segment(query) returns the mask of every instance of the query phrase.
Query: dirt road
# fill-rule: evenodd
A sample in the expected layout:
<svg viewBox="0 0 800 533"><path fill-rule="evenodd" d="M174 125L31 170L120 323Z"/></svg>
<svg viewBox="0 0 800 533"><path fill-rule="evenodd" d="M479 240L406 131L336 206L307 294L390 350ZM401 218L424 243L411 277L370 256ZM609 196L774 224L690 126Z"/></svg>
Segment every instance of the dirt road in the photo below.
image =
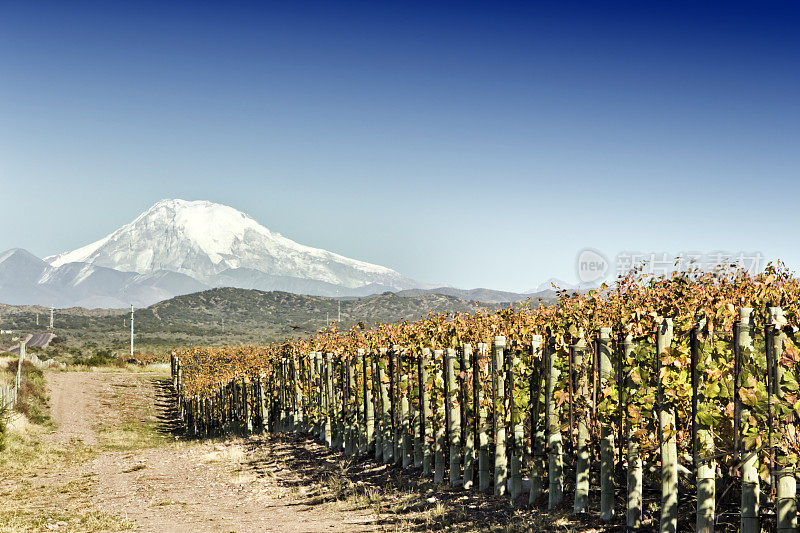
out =
<svg viewBox="0 0 800 533"><path fill-rule="evenodd" d="M90 493L88 500L95 511L118 518L118 527L157 532L230 531L372 531L381 529L371 507L346 502L328 501L315 493L314 483L286 466L282 458L293 459L292 444L264 437L221 441L184 441L170 432L170 402L163 376L151 373L107 372L51 372L47 374L54 431L47 438L59 446L87 446L96 452L91 459L67 472L58 473L58 465L51 465L50 470L41 473L40 479L54 479L67 474L77 479L89 479ZM72 529L68 522L45 525L47 529ZM64 494L64 506L69 507L69 494Z"/></svg>

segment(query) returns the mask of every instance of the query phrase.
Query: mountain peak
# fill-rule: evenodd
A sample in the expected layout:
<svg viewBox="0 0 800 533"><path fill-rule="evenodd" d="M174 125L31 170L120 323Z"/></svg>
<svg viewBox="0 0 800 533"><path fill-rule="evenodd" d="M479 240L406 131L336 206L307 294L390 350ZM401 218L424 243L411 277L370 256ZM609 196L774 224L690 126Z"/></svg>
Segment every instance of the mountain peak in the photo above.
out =
<svg viewBox="0 0 800 533"><path fill-rule="evenodd" d="M160 271L178 272L210 285L229 284L232 279L245 275L251 280L254 273L281 279L307 280L347 288L356 288L374 285L396 290L415 286L414 282L388 268L352 259L324 250L301 245L263 226L250 216L229 206L201 200L162 199L132 221L102 239L76 250L45 258L52 266L57 267L73 262L83 262L122 271L144 274Z"/></svg>

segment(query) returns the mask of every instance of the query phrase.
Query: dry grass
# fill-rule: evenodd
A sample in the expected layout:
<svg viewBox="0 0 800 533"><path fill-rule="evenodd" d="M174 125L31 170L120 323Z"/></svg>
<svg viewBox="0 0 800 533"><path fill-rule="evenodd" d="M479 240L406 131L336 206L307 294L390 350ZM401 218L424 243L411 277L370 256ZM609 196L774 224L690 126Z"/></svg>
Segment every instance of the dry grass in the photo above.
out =
<svg viewBox="0 0 800 533"><path fill-rule="evenodd" d="M82 532L97 531L120 531L132 529L132 523L99 511L92 506L91 495L92 478L76 474L78 465L92 459L96 454L95 450L79 441L57 446L48 442L46 438L47 428L36 425L26 425L23 430L9 430L6 441L6 449L0 457L0 532L43 531L58 530ZM45 470L57 473L53 476L43 477Z"/></svg>

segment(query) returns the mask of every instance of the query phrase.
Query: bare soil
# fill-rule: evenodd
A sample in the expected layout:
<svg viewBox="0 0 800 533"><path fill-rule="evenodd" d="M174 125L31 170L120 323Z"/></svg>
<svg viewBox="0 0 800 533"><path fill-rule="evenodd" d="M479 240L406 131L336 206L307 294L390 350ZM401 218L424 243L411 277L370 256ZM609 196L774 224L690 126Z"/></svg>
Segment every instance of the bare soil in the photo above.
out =
<svg viewBox="0 0 800 533"><path fill-rule="evenodd" d="M286 483L288 472L278 456L268 461L253 461L255 446L244 439L217 441L186 441L174 435L169 412L170 404L164 377L149 373L107 372L52 372L47 374L55 431L46 438L62 446L81 444L100 449L94 458L70 469L54 464L37 476L42 484L66 475L72 478L91 480L90 501L97 511L120 518L134 530L166 532L209 531L372 531L380 528L371 509L357 508L342 502L319 503L304 490ZM71 493L63 494L63 506L69 508ZM292 455L291 450L283 450L284 455Z"/></svg>

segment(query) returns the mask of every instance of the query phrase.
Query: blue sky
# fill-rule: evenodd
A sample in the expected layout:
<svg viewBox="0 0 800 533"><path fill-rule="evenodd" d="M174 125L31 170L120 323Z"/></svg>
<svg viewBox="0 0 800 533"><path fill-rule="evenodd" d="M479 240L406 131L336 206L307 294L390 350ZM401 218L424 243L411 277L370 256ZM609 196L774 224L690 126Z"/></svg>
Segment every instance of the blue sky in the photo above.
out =
<svg viewBox="0 0 800 533"><path fill-rule="evenodd" d="M238 3L118 2L7 2L0 3L0 227L0 250L20 246L40 256L72 249L104 236L162 198L204 199L234 206L296 241L387 266L423 281L514 290L532 288L553 275L574 282L576 254L587 246L613 257L617 252L757 251L800 268L797 233L800 178L800 18L796 2L479 3L371 2Z"/></svg>

